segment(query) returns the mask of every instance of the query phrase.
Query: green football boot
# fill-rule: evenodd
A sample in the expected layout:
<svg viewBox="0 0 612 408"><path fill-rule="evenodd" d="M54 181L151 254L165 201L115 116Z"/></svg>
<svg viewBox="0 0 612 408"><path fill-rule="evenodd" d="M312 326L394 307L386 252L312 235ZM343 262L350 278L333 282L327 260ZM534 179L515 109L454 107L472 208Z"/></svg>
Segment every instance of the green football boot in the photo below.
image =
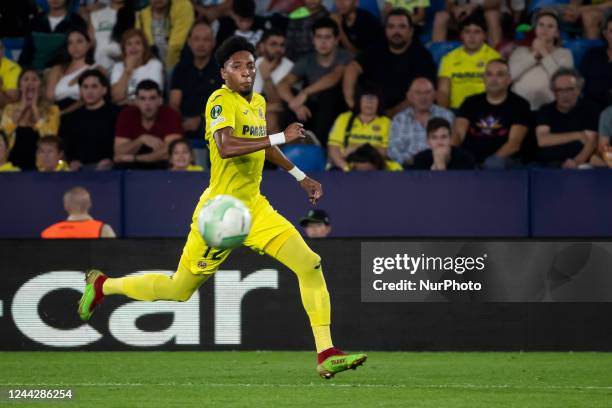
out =
<svg viewBox="0 0 612 408"><path fill-rule="evenodd" d="M317 371L322 378L326 379L330 379L337 373L350 369L355 369L366 361L367 355L362 353L354 354L346 354L337 348L333 347L318 354L317 358L318 360Z"/></svg>
<svg viewBox="0 0 612 408"><path fill-rule="evenodd" d="M85 287L84 292L78 304L78 312L81 320L88 321L91 317L96 307L101 304L104 297L102 289L103 284L107 277L103 272L92 268L85 273Z"/></svg>

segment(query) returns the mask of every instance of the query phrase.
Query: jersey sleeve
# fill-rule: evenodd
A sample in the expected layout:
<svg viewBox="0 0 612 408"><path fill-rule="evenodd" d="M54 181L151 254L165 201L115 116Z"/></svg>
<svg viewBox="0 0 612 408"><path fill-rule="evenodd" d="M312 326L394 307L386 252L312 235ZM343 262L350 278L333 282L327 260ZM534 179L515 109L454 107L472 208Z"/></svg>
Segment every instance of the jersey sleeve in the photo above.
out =
<svg viewBox="0 0 612 408"><path fill-rule="evenodd" d="M213 136L214 132L225 127L231 127L235 129L235 105L231 96L221 93L213 94L207 105L206 116L206 123L209 124L209 129L211 131L206 133Z"/></svg>
<svg viewBox="0 0 612 408"><path fill-rule="evenodd" d="M384 116L382 118L382 127L381 131L382 135L382 141L381 143L384 148L388 148L389 144L390 133L391 127L391 121L388 117Z"/></svg>
<svg viewBox="0 0 612 408"><path fill-rule="evenodd" d="M439 77L443 77L450 78L451 76L450 64L450 60L449 53L442 58L438 74Z"/></svg>
<svg viewBox="0 0 612 408"><path fill-rule="evenodd" d="M340 114L336 119L333 125L329 135L328 144L333 146L342 147L344 146L344 140L346 128L348 120L348 116L345 114Z"/></svg>

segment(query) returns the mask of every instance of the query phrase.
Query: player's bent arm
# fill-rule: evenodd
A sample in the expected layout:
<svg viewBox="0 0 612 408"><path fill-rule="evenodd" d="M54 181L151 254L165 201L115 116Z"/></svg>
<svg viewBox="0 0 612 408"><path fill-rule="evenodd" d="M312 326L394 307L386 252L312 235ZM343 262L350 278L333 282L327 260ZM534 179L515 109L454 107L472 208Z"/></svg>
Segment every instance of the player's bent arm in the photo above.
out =
<svg viewBox="0 0 612 408"><path fill-rule="evenodd" d="M468 119L461 117L456 117L456 119L453 127L452 140L452 145L457 146L461 146L464 140L470 123Z"/></svg>
<svg viewBox="0 0 612 408"><path fill-rule="evenodd" d="M507 142L502 145L494 154L499 157L506 158L511 156L520 150L523 140L527 133L528 129L526 126L516 124L511 126Z"/></svg>
<svg viewBox="0 0 612 408"><path fill-rule="evenodd" d="M537 126L536 131L537 142L539 147L543 147L554 146L569 143L575 141L583 141L585 136L584 132L576 132L556 133L554 134L550 132L550 127L546 125Z"/></svg>
<svg viewBox="0 0 612 408"><path fill-rule="evenodd" d="M117 136L114 142L114 149L115 157L127 154L135 154L139 149L142 145L142 141L138 138L134 139L125 138Z"/></svg>
<svg viewBox="0 0 612 408"><path fill-rule="evenodd" d="M344 71L343 83L342 84L343 93L346 104L351 108L354 106L354 95L355 85L359 76L362 74L363 70L360 64L355 61L350 62Z"/></svg>
<svg viewBox="0 0 612 408"><path fill-rule="evenodd" d="M450 79L446 77L440 77L438 80L438 89L436 97L438 105L443 107L448 108L450 104Z"/></svg>
<svg viewBox="0 0 612 408"><path fill-rule="evenodd" d="M271 146L265 149L265 159L270 162L283 169L287 172L296 166L288 159L286 157L282 152L277 146Z"/></svg>
<svg viewBox="0 0 612 408"><path fill-rule="evenodd" d="M288 103L294 98L294 96L291 90L291 86L297 82L298 78L293 74L289 73L280 81L276 87L278 94L282 100Z"/></svg>
<svg viewBox="0 0 612 408"><path fill-rule="evenodd" d="M213 136L220 155L223 159L235 157L251 153L265 149L271 146L271 142L269 137L249 138L238 138L233 135L233 128L229 127L225 127L214 132Z"/></svg>

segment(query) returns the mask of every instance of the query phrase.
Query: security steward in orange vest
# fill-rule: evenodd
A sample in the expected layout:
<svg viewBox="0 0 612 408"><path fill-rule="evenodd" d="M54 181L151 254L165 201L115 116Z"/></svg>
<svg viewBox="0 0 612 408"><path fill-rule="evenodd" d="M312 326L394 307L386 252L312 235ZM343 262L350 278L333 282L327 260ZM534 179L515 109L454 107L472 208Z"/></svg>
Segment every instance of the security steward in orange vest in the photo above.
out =
<svg viewBox="0 0 612 408"><path fill-rule="evenodd" d="M100 221L93 219L89 214L92 204L89 192L84 187L74 187L66 192L63 199L65 211L69 214L67 220L59 222L48 227L41 233L41 237L46 239L85 238L115 238L116 236L111 226Z"/></svg>

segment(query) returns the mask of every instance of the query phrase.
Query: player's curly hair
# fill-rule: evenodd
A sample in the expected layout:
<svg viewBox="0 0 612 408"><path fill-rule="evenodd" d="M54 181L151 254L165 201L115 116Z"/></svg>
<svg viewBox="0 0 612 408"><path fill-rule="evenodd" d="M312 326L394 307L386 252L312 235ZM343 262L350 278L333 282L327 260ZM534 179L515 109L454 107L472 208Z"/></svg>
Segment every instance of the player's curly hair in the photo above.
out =
<svg viewBox="0 0 612 408"><path fill-rule="evenodd" d="M251 53L255 59L256 55L255 54L255 47L245 38L241 36L232 36L225 40L219 47L215 53L215 58L220 67L223 67L225 63L229 60L231 56L237 52L243 51L247 51Z"/></svg>

